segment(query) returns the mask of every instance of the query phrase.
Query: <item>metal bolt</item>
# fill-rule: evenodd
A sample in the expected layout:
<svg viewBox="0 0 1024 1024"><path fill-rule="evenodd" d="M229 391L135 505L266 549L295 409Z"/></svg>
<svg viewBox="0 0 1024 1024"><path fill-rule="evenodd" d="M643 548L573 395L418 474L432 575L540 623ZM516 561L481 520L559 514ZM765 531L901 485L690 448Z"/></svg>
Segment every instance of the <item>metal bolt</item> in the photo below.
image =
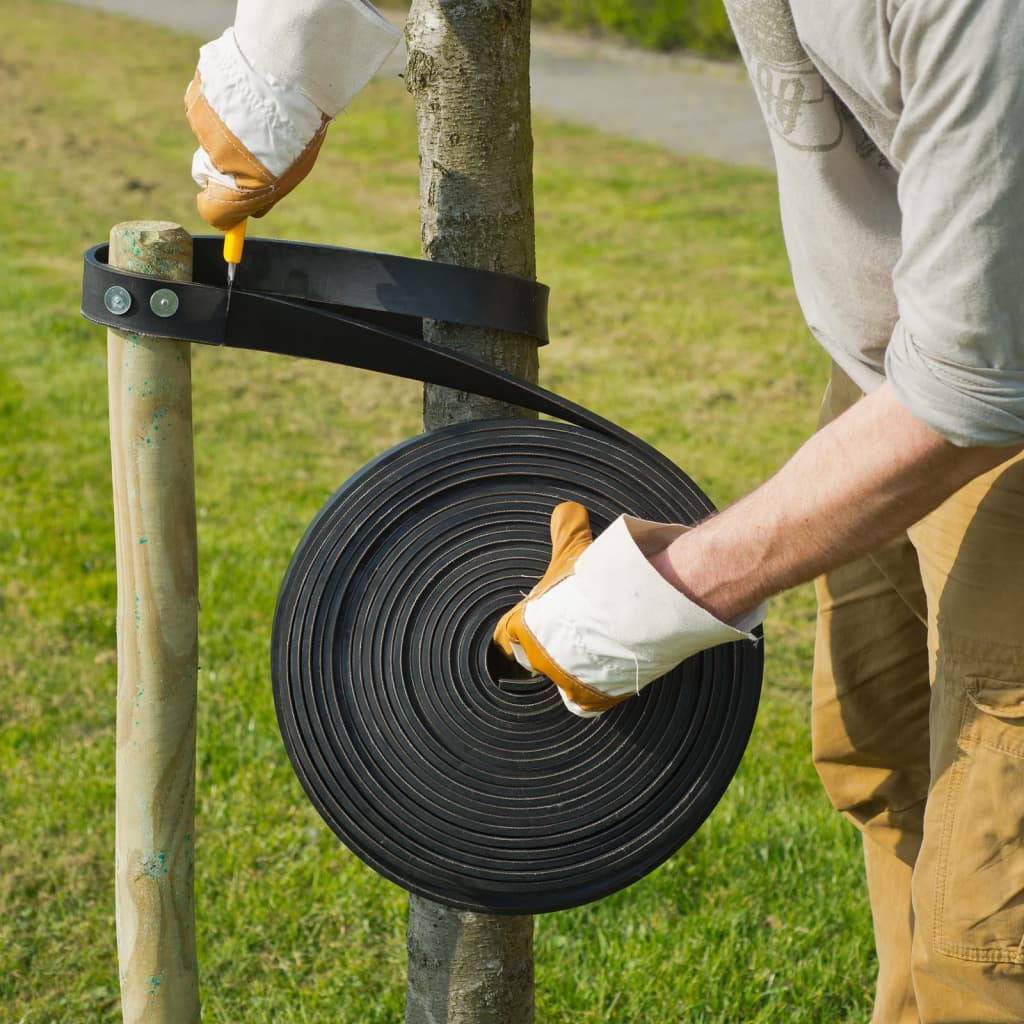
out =
<svg viewBox="0 0 1024 1024"><path fill-rule="evenodd" d="M173 290L166 288L161 288L152 293L150 300L150 308L155 315L165 318L173 316L179 308L179 297Z"/></svg>
<svg viewBox="0 0 1024 1024"><path fill-rule="evenodd" d="M118 316L126 314L129 310L132 303L132 299L130 293L124 288L120 286L111 286L106 291L104 295L104 304L107 310L111 313Z"/></svg>

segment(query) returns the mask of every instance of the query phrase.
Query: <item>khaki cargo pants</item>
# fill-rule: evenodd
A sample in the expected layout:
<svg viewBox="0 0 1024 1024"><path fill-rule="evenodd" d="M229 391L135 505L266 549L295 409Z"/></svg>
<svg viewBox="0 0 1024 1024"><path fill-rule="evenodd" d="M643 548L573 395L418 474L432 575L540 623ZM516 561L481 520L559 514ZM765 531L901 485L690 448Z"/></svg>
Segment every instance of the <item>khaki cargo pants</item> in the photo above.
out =
<svg viewBox="0 0 1024 1024"><path fill-rule="evenodd" d="M816 766L832 803L861 828L879 964L874 1024L1021 1024L1024 1020L1024 459L1018 457L969 484L901 537L879 551L817 581L819 612L813 685L813 746ZM861 396L845 375L834 370L821 421L832 419Z"/></svg>

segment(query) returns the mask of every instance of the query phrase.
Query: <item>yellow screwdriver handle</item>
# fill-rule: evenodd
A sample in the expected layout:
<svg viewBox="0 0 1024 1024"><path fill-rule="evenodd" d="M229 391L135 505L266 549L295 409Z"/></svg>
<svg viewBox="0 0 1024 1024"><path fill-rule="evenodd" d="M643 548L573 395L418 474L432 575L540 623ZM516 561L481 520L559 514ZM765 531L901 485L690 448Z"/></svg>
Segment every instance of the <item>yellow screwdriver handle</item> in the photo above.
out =
<svg viewBox="0 0 1024 1024"><path fill-rule="evenodd" d="M228 264L237 265L241 260L243 252L247 223L247 219L243 219L240 223L228 229L225 234L223 252L224 259Z"/></svg>

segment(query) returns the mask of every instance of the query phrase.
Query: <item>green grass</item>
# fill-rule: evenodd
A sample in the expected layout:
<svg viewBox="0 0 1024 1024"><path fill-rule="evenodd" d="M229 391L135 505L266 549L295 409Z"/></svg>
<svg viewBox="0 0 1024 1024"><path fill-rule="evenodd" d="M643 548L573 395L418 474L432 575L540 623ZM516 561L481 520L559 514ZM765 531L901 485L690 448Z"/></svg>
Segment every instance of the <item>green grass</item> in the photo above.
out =
<svg viewBox="0 0 1024 1024"><path fill-rule="evenodd" d="M0 1021L20 1024L119 1020L113 918L114 570L103 334L77 315L82 251L121 220L165 217L201 233L188 172L192 141L181 115L181 96L194 67L196 40L41 0L8 0L0 9L0 147L0 473L0 676ZM198 942L206 1022L395 1022L403 1017L405 896L341 850L301 794L278 738L268 679L268 635L275 595L295 542L324 499L356 468L419 429L420 389L413 384L267 356L197 348L193 368L202 601L197 842ZM691 473L718 503L727 503L773 471L811 429L825 367L793 304L771 177L631 144L542 119L535 127L539 274L552 288L552 344L542 352L542 380L650 440ZM837 1022L867 1017L874 965L857 838L828 807L810 767L807 715L812 603L806 587L775 601L769 623L766 692L752 746L728 795L699 835L651 877L598 905L537 919L537 1019L547 1022ZM375 83L336 125L310 182L257 228L262 233L417 255L418 231L415 131L411 102L398 82Z"/></svg>
<svg viewBox="0 0 1024 1024"><path fill-rule="evenodd" d="M687 49L710 57L734 56L738 53L722 0L597 0L534 0L533 15L538 21L552 22L570 29L605 33L648 49L671 50Z"/></svg>

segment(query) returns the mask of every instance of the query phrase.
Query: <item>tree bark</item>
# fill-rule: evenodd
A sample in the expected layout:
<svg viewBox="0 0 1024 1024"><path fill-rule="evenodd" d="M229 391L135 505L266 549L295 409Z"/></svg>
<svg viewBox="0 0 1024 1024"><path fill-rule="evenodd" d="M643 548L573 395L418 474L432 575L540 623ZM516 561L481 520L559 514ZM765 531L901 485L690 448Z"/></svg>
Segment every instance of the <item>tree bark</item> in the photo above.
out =
<svg viewBox="0 0 1024 1024"><path fill-rule="evenodd" d="M408 982L405 1024L528 1024L534 1019L533 920L531 916L506 917L453 910L421 897L410 896L408 935Z"/></svg>
<svg viewBox="0 0 1024 1024"><path fill-rule="evenodd" d="M415 100L419 130L421 239L423 255L432 260L535 278L535 249L529 79L530 0L414 0L405 31L409 53L405 81ZM488 361L508 371L533 381L537 379L537 344L533 338L434 321L425 326L428 339ZM425 390L424 419L427 430L461 421L516 415L526 417L534 415L497 401L428 385Z"/></svg>
<svg viewBox="0 0 1024 1024"><path fill-rule="evenodd" d="M409 54L405 81L416 103L419 134L422 252L427 259L535 278L535 252L529 81L530 0L414 0L405 31ZM535 1016L531 916L498 916L455 911L413 895L409 905L406 1024L531 1024ZM484 360L531 381L537 381L537 344L533 338L432 320L424 325L426 339ZM429 430L457 422L513 416L532 419L534 413L485 398L427 384L424 391L424 427Z"/></svg>

